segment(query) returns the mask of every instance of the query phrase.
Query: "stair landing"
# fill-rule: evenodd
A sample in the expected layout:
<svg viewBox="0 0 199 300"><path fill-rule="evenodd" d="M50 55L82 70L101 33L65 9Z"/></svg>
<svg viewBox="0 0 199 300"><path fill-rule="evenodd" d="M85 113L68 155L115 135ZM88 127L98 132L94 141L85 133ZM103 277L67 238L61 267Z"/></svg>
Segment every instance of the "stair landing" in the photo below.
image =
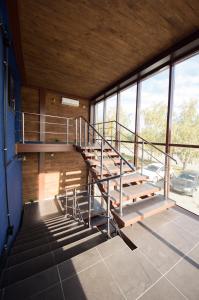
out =
<svg viewBox="0 0 199 300"><path fill-rule="evenodd" d="M161 212L165 210L174 206L175 206L175 202L174 201L169 199L165 201L165 197L161 195L156 195L156 196L146 199L136 203L132 203L127 205L123 207L123 214L121 217L119 212L119 208L115 208L111 210L117 222L120 227L125 227L141 221L146 218Z"/></svg>

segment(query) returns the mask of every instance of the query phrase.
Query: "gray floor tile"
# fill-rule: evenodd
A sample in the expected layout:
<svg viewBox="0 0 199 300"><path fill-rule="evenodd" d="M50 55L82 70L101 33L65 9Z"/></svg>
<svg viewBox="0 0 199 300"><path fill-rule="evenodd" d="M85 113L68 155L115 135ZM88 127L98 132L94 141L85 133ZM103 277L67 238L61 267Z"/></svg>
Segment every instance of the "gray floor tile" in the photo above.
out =
<svg viewBox="0 0 199 300"><path fill-rule="evenodd" d="M57 269L58 268L54 267L47 270L37 274L22 281L14 284L6 288L5 288L3 300L7 300L20 299L20 300L27 299L32 295L41 291L48 288L50 286L55 284L59 282L59 278Z"/></svg>
<svg viewBox="0 0 199 300"><path fill-rule="evenodd" d="M189 232L195 235L196 235L199 241L199 218L198 216L198 220L197 222L196 218L192 218L191 216L187 216L183 214L181 214L181 216L175 220L175 223L179 225L180 227L185 229Z"/></svg>
<svg viewBox="0 0 199 300"><path fill-rule="evenodd" d="M175 300L181 300L186 299L183 295L164 278L162 278L151 288L141 297L138 299L143 300L166 300L170 299Z"/></svg>
<svg viewBox="0 0 199 300"><path fill-rule="evenodd" d="M180 258L184 256L184 252L180 250L168 240L162 237L158 234L156 230L153 230L145 226L146 225L141 223L133 226L129 228L125 228L123 232L125 233L138 248L154 265L161 273L164 273L170 269ZM187 245L183 243L183 238L178 238L182 244L186 249ZM160 228L163 230L168 224ZM188 250L190 247L188 244ZM195 245L195 238L194 243ZM171 227L172 230L172 225Z"/></svg>
<svg viewBox="0 0 199 300"><path fill-rule="evenodd" d="M193 260L198 264L199 264L199 242L196 247L193 247L195 248L191 251L189 253L187 257L188 257Z"/></svg>
<svg viewBox="0 0 199 300"><path fill-rule="evenodd" d="M72 278L64 280L62 283L64 291L65 297L68 300L96 300L109 299L120 300L124 298L120 292L117 285L112 278L105 265L103 262L99 262L94 266L80 273L76 276Z"/></svg>
<svg viewBox="0 0 199 300"><path fill-rule="evenodd" d="M59 270L62 281L63 280L72 276L76 274L101 260L101 258L96 248L93 248L68 260L58 265Z"/></svg>
<svg viewBox="0 0 199 300"><path fill-rule="evenodd" d="M55 264L54 263L53 257L51 253L47 253L42 255L41 255L32 259L28 260L23 263L13 266L8 269L6 269L3 278L3 286L6 286L13 283L31 276L35 274L51 267Z"/></svg>
<svg viewBox="0 0 199 300"><path fill-rule="evenodd" d="M105 263L107 264L110 271L112 275L119 284L122 290L128 299L135 299L142 293L158 279L161 275L145 258L139 251L138 249L132 251L128 248L125 249L105 259Z"/></svg>
<svg viewBox="0 0 199 300"><path fill-rule="evenodd" d="M34 296L29 299L31 300L64 300L63 292L62 291L61 284L58 284L54 286Z"/></svg>
<svg viewBox="0 0 199 300"><path fill-rule="evenodd" d="M103 244L97 246L97 248L99 251L102 257L105 258L111 255L112 255L118 251L119 251L127 247L128 247L122 239L118 236L111 239L110 239L104 243L101 243Z"/></svg>
<svg viewBox="0 0 199 300"><path fill-rule="evenodd" d="M141 222L148 226L152 229L156 229L156 230L172 221L172 222L179 217L180 214L176 211L172 209L168 209L170 210L165 210L164 212L157 214L145 219L145 220Z"/></svg>
<svg viewBox="0 0 199 300"><path fill-rule="evenodd" d="M188 255L175 266L166 276L188 299L193 300L198 300L199 298L199 262L198 264L199 258L199 247L196 247L195 249L191 251L189 255Z"/></svg>
<svg viewBox="0 0 199 300"><path fill-rule="evenodd" d="M198 238L194 235L192 235L190 231L189 235L188 232L184 230L175 223L171 223L167 224L163 227L159 228L156 232L156 236L160 236L161 240L167 244L175 249L183 254L185 254L197 244Z"/></svg>

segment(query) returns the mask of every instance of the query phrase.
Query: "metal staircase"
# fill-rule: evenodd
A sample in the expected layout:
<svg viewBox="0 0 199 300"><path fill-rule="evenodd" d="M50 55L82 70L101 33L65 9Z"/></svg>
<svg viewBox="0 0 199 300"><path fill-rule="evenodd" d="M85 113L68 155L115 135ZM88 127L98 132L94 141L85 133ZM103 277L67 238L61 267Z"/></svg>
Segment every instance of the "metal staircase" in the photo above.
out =
<svg viewBox="0 0 199 300"><path fill-rule="evenodd" d="M127 226L145 218L175 205L174 201L169 199L169 184L170 179L169 166L171 161L176 163L175 159L164 151L133 132L120 123L116 121L105 122L91 125L84 117L72 118L66 118L46 115L46 126L50 126L50 130L42 133L51 142L56 134L62 137L61 141L54 143L58 147L62 144L73 146L82 156L89 171L88 186L71 190L74 207L72 214L76 216L78 210L80 219L80 207L74 198L76 193L86 189L87 197L84 202L87 203L88 216L96 216L95 208L91 211L90 198L96 199L96 193L94 192L97 186L100 193L97 197L103 199L107 206L103 208L103 215L105 209L108 221L111 212L120 227ZM40 115L36 114L23 113L19 119L22 145L31 145L31 141L27 140L28 134L33 132L38 136L41 132L37 131L34 124L38 124ZM154 176L155 180L151 180L145 171L145 164L152 160L159 164L164 171L160 174L154 172ZM68 196L64 195L65 207L69 209ZM25 124L33 124L33 129L26 129ZM45 143L38 142L41 146ZM32 141L35 147L36 141Z"/></svg>
<svg viewBox="0 0 199 300"><path fill-rule="evenodd" d="M175 161L172 157L139 136L136 136L138 145L137 150L141 147L141 155L140 166L136 168L134 163L129 162L122 150L123 145L125 142L120 136L125 136L124 129L129 133L135 136L135 134L116 121L100 124L91 125L88 121L81 117L76 120L76 131L75 148L80 152L88 167L89 171L89 180L92 182L88 184L88 200L96 195L91 195L89 191L91 186L93 191L96 184L101 193L100 197L103 197L106 203L107 221L109 224L110 214L115 219L119 227L124 227L139 221L147 217L174 206L175 202L168 198L168 191L169 177L168 166L169 160ZM156 161L164 165L166 161L165 169L165 173L162 179L164 183L164 194L161 193L161 188L156 184L150 182L148 176L143 174L144 156L145 154L149 155L149 147L153 148L163 156L164 162L157 158ZM108 127L109 135L107 135L106 124L112 125ZM90 211L91 207L88 203L88 213L91 217ZM104 126L100 130L100 125ZM139 159L134 157L134 161ZM154 158L154 154L150 155ZM108 223L108 228L111 228ZM108 229L108 236L110 234Z"/></svg>

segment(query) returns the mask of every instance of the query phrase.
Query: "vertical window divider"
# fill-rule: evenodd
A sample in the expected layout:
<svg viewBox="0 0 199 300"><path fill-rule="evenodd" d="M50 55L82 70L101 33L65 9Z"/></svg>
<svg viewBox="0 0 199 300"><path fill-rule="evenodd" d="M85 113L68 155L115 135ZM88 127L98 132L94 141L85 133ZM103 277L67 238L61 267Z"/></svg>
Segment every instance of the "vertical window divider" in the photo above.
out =
<svg viewBox="0 0 199 300"><path fill-rule="evenodd" d="M166 154L170 155L170 151L171 147L170 148L171 140L172 120L173 106L173 102L174 82L174 68L173 57L172 55L170 59L169 74L169 79L168 98L167 115L166 134L166 145L165 150ZM169 177L170 171L170 160L166 155L165 160L165 177L167 177L165 181L164 179L164 196L167 198L169 196L170 186L170 175Z"/></svg>
<svg viewBox="0 0 199 300"><path fill-rule="evenodd" d="M137 135L139 134L140 128L140 87L141 89L140 81L140 77L138 76L137 86L136 97L136 106L135 123L135 129L134 146L134 164L137 169L138 161L138 140Z"/></svg>

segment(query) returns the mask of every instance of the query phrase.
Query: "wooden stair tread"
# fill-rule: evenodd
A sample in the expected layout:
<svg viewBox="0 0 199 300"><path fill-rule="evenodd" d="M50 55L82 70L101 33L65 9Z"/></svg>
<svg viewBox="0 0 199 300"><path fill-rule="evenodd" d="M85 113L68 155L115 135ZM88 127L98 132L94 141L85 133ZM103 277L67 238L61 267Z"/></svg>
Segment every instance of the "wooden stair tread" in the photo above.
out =
<svg viewBox="0 0 199 300"><path fill-rule="evenodd" d="M94 151L90 152L86 151L83 151L82 153L86 158L88 157L92 157L99 156L99 153L95 153ZM118 154L116 152L112 151L105 152L105 150L103 153L104 157L118 157Z"/></svg>
<svg viewBox="0 0 199 300"><path fill-rule="evenodd" d="M139 202L133 203L132 203L123 207L123 216L120 216L119 212L119 208L116 208L112 209L112 213L113 213L118 223L121 227L125 227L135 223L155 214L156 214L171 207L175 206L175 202L171 199L165 200L165 197L162 195L157 195L147 199Z"/></svg>
<svg viewBox="0 0 199 300"><path fill-rule="evenodd" d="M108 166L111 165L119 164L120 162L120 160L119 159L109 158L107 158L107 157L103 159L103 164ZM88 162L90 166L100 166L100 159L87 159L87 163Z"/></svg>
<svg viewBox="0 0 199 300"><path fill-rule="evenodd" d="M128 184L134 183L137 182L145 181L149 178L147 176L143 175L140 174L136 172L136 173L131 174L127 175L122 178L122 183L123 185ZM110 181L110 186L118 186L120 183L120 179L115 179Z"/></svg>
<svg viewBox="0 0 199 300"><path fill-rule="evenodd" d="M124 201L128 200L132 200L136 198L142 197L150 194L158 192L160 189L160 188L149 183L143 183L145 184L137 185L133 185L125 187L123 187L123 199ZM117 202L115 203L119 203L120 191L118 190L114 190L110 192L111 200Z"/></svg>
<svg viewBox="0 0 199 300"><path fill-rule="evenodd" d="M110 174L115 175L119 175L120 173L120 167L118 166L112 165L114 166L109 166L103 167L103 175L108 175ZM100 175L101 174L101 170L100 166L97 166L93 169L95 170L96 174ZM127 166L123 166L123 172L132 172L132 170L126 165Z"/></svg>

